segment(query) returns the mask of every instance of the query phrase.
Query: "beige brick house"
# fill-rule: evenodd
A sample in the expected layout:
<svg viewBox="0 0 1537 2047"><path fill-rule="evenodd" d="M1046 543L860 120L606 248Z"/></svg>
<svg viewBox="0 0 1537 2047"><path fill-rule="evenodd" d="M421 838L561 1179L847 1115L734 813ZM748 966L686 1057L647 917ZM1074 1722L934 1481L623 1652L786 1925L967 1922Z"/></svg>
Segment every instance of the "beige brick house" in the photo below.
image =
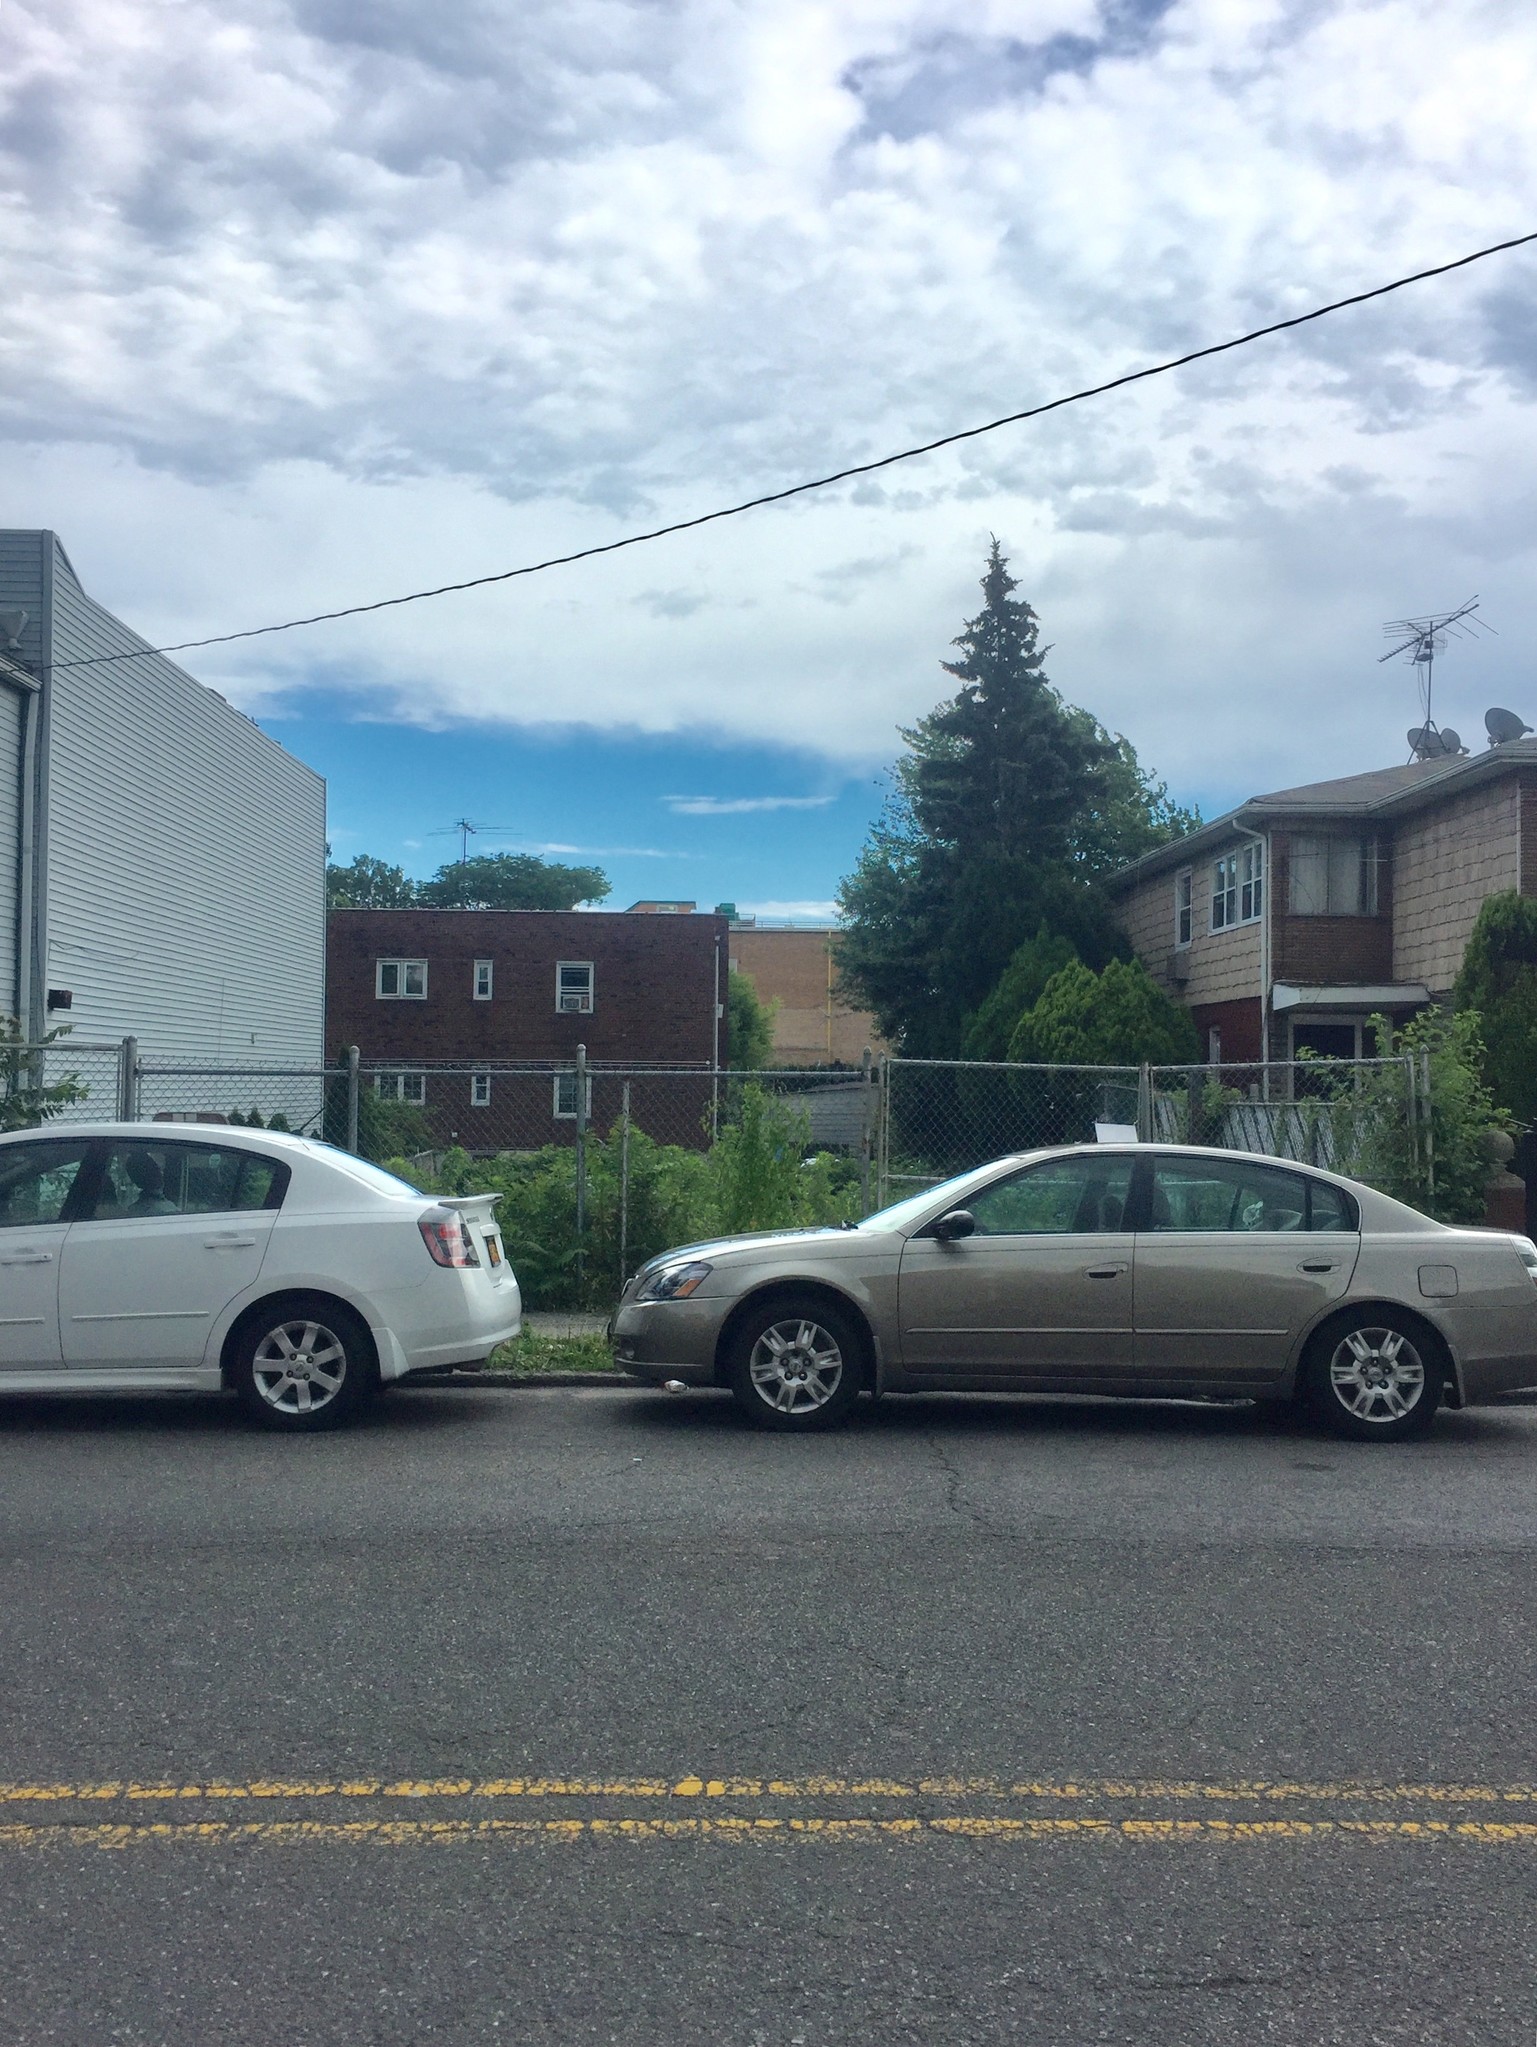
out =
<svg viewBox="0 0 1537 2047"><path fill-rule="evenodd" d="M1481 903L1491 893L1515 888L1537 896L1537 739L1522 739L1470 756L1419 762L1257 796L1183 840L1129 865L1112 882L1124 928L1144 963L1163 986L1188 1004L1212 1061L1288 1060L1304 1048L1328 1057L1368 1051L1363 1025L1375 1011L1400 1017L1449 994Z"/></svg>
<svg viewBox="0 0 1537 2047"><path fill-rule="evenodd" d="M784 1066L858 1065L867 1046L878 1052L885 1048L869 1014L846 1007L836 992L836 949L839 935L835 927L764 927L744 919L733 922L730 931L730 966L749 977L761 1001L779 1003L774 1020L773 1065Z"/></svg>

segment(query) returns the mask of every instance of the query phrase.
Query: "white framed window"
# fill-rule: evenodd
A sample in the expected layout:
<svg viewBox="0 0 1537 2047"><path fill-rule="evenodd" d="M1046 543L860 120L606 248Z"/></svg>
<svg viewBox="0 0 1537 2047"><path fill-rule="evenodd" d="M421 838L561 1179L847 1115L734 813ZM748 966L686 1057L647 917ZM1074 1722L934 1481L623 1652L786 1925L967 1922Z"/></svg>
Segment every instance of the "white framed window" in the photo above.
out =
<svg viewBox="0 0 1537 2047"><path fill-rule="evenodd" d="M473 998L478 1001L488 1001L492 999L494 968L492 959L477 959L474 963L472 988Z"/></svg>
<svg viewBox="0 0 1537 2047"><path fill-rule="evenodd" d="M1236 852L1220 857L1213 866L1210 930L1215 931L1258 920L1263 912L1263 847L1259 841L1251 841Z"/></svg>
<svg viewBox="0 0 1537 2047"><path fill-rule="evenodd" d="M592 1013L594 1005L594 971L592 962L557 962L557 972L555 1005L558 1013Z"/></svg>
<svg viewBox="0 0 1537 2047"><path fill-rule="evenodd" d="M489 1107L491 1102L492 1076L488 1073L476 1073L471 1075L470 1084L470 1103L472 1107L479 1108Z"/></svg>
<svg viewBox="0 0 1537 2047"><path fill-rule="evenodd" d="M1293 915L1371 916L1378 914L1381 857L1378 842L1373 838L1297 834L1291 841L1288 910Z"/></svg>
<svg viewBox="0 0 1537 2047"><path fill-rule="evenodd" d="M379 959L376 963L376 999L425 999L427 995L428 963L425 959Z"/></svg>
<svg viewBox="0 0 1537 2047"><path fill-rule="evenodd" d="M373 1078L374 1092L381 1098L401 1101L419 1106L424 1105L426 1098L426 1074L419 1071L377 1072Z"/></svg>
<svg viewBox="0 0 1537 2047"><path fill-rule="evenodd" d="M558 1120L575 1120L577 1115L577 1074L573 1071L565 1071L554 1075L553 1102L553 1115ZM588 1074L585 1083L584 1119L590 1122L592 1109L592 1076Z"/></svg>
<svg viewBox="0 0 1537 2047"><path fill-rule="evenodd" d="M1179 872L1175 878L1175 944L1178 949L1190 945L1193 934L1193 870L1187 869Z"/></svg>

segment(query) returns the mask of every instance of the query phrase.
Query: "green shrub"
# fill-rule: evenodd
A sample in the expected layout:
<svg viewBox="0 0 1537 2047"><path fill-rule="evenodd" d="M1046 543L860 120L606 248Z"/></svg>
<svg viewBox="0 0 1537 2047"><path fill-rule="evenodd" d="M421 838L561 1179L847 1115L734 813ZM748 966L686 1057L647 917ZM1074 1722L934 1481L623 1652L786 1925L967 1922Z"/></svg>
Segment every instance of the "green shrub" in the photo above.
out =
<svg viewBox="0 0 1537 2047"><path fill-rule="evenodd" d="M1408 1056L1429 1069L1428 1131L1423 1100L1415 1123L1407 1115L1405 1070L1396 1064L1377 1068L1363 1084L1355 1153L1340 1160L1341 1169L1440 1220L1453 1223L1478 1223L1486 1212L1484 1191L1490 1169L1483 1141L1490 1127L1510 1128L1510 1117L1497 1106L1482 1076L1485 1056L1477 1014L1467 1011L1453 1014L1431 1007L1397 1031L1383 1015L1371 1019L1379 1059Z"/></svg>

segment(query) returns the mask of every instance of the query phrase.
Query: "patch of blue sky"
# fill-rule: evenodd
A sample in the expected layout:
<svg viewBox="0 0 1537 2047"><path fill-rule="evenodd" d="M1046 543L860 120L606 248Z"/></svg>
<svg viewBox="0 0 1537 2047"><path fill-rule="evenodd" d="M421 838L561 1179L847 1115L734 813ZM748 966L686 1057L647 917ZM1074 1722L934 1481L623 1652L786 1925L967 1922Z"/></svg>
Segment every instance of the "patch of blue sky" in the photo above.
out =
<svg viewBox="0 0 1537 2047"><path fill-rule="evenodd" d="M646 899L735 902L744 913L815 922L830 915L838 880L851 869L883 799L884 782L808 751L690 737L486 724L454 724L433 729L357 717L354 705L310 695L258 721L274 738L326 777L332 858L343 863L366 851L423 878L459 852L453 821L463 816L484 827L471 842L476 850L529 852L554 860L601 866L612 884L607 909Z"/></svg>

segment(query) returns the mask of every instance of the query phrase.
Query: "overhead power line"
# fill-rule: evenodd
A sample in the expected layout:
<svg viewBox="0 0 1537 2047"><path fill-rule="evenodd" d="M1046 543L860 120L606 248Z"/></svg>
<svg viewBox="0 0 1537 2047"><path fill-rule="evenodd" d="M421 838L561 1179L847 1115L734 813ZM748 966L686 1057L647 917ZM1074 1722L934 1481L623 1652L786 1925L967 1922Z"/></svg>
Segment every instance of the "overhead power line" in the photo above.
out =
<svg viewBox="0 0 1537 2047"><path fill-rule="evenodd" d="M102 665L152 654L170 654L264 636L411 604L525 577L613 553L701 527L832 486L994 432L1299 327L1536 241L1535 230L1284 319L1036 405L861 463L740 502L613 540L498 572L271 624L163 646L54 664L58 669Z"/></svg>

